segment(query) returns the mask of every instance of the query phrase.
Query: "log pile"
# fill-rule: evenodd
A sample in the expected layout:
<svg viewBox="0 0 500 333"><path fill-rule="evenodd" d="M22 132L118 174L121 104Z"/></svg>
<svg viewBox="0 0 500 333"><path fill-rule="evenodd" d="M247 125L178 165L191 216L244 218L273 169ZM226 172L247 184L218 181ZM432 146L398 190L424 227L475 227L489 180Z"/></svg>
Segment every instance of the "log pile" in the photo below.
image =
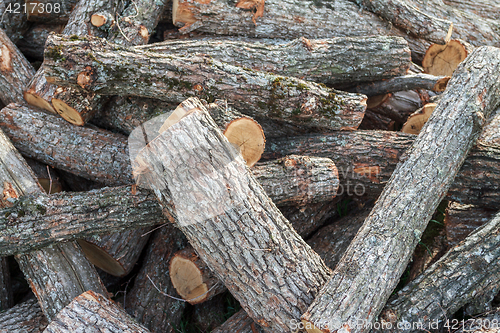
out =
<svg viewBox="0 0 500 333"><path fill-rule="evenodd" d="M216 332L328 333L481 331L499 329L500 252L500 48L499 4L494 1L428 0L240 0L54 1L0 0L0 332L142 332L165 333Z"/></svg>

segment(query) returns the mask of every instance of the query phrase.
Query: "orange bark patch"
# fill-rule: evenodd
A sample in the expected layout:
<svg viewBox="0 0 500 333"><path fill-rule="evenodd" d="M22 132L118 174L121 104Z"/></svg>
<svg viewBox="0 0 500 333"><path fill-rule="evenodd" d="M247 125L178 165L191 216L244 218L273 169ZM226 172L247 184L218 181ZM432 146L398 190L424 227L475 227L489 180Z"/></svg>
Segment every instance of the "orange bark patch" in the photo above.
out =
<svg viewBox="0 0 500 333"><path fill-rule="evenodd" d="M253 10L255 10L252 20L255 25L257 25L256 20L258 18L263 16L265 4L265 0L240 0L236 5L237 8Z"/></svg>
<svg viewBox="0 0 500 333"><path fill-rule="evenodd" d="M9 203L10 205L10 202L8 202L8 199L12 198L16 199L20 197L19 196L17 192L13 187L11 183L7 182L4 182L3 185L3 196L2 200L4 203L5 204Z"/></svg>
<svg viewBox="0 0 500 333"><path fill-rule="evenodd" d="M6 45L2 45L0 49L0 71L5 72L10 72L12 71L11 58L11 53L9 49Z"/></svg>
<svg viewBox="0 0 500 333"><path fill-rule="evenodd" d="M88 66L86 66L84 71L83 71L78 75L77 80L77 84L84 89L92 82L92 76L94 73L92 67Z"/></svg>
<svg viewBox="0 0 500 333"><path fill-rule="evenodd" d="M358 174L366 177L375 183L379 183L380 182L378 178L378 177L380 173L380 166L373 166L359 165L360 164L356 165L353 171Z"/></svg>

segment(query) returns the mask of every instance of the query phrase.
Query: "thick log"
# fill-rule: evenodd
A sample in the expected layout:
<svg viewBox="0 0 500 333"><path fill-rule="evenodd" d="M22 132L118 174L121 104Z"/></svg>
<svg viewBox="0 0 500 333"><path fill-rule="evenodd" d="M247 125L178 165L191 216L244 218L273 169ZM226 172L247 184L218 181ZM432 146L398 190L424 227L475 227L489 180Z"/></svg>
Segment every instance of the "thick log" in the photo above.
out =
<svg viewBox="0 0 500 333"><path fill-rule="evenodd" d="M329 276L330 271L321 260L292 228L247 170L244 161L223 135L205 110L197 108L151 142L136 159L137 167L145 171L141 176L139 185L144 183L153 188L162 207L168 209L171 204L164 199L167 184L175 205L176 225L187 237L194 249L240 303L247 313L269 332L291 332L291 320L298 317L313 299L316 292ZM192 168L181 167L178 152L186 159L195 161L203 169L195 171L199 176L190 175ZM174 140L177 150L165 149L165 145L170 146ZM211 188L211 194L203 193L203 188ZM199 187L199 181L210 184ZM219 174L220 165L226 170ZM176 170L175 175L167 170ZM193 203L193 194L197 199Z"/></svg>
<svg viewBox="0 0 500 333"><path fill-rule="evenodd" d="M175 252L185 247L187 242L181 232L169 223L154 232L151 238L144 261L144 265L135 279L134 285L131 290L127 293L126 302L126 310L130 314L154 333L174 333L179 332L175 329L180 326L181 319L186 303L180 301L165 295L170 295L177 297L175 290L170 280L169 271L169 263Z"/></svg>
<svg viewBox="0 0 500 333"><path fill-rule="evenodd" d="M461 325L460 329L455 332L460 333L500 333L500 311L498 308L494 311L491 311L485 314L466 320L463 322L459 322Z"/></svg>
<svg viewBox="0 0 500 333"><path fill-rule="evenodd" d="M17 104L12 104L2 110L1 125L18 149L27 156L62 170L73 173L82 177L109 185L120 185L133 183L126 140L125 136L113 133L93 127L76 127L54 116L29 107ZM36 132L36 138L32 136Z"/></svg>
<svg viewBox="0 0 500 333"><path fill-rule="evenodd" d="M7 310L0 313L0 332L3 333L21 332L38 333L42 333L48 324L48 322L41 309L36 299L30 299Z"/></svg>
<svg viewBox="0 0 500 333"><path fill-rule="evenodd" d="M212 333L224 333L228 332L249 333L260 333L264 332L259 325L255 323L253 319L249 317L243 309L236 313L227 320L219 327L212 331Z"/></svg>
<svg viewBox="0 0 500 333"><path fill-rule="evenodd" d="M444 221L447 241L450 246L454 246L467 237L474 230L488 222L495 215L495 211L491 210L486 210L476 206L470 205L463 205L456 202L450 202L447 208Z"/></svg>
<svg viewBox="0 0 500 333"><path fill-rule="evenodd" d="M16 102L20 104L24 102L22 91L31 78L35 73L34 69L24 56L10 40L4 31L0 29L0 99L5 105Z"/></svg>
<svg viewBox="0 0 500 333"><path fill-rule="evenodd" d="M368 108L373 112L391 119L400 124L404 124L409 115L413 113L425 104L429 102L430 96L429 92L426 90L411 90L409 91L401 91L383 95L370 97L367 102Z"/></svg>
<svg viewBox="0 0 500 333"><path fill-rule="evenodd" d="M377 201L373 209L334 271L334 275L324 287L302 318L309 332L332 332L343 327L351 327L353 332L365 332L369 327L357 325L358 318L370 324L380 312L399 280L407 265L412 253L436 208L445 195L454 178L480 133L485 121L496 108L500 100L497 95L500 88L499 72L500 68L500 50L490 47L480 47L474 51L456 71L438 106L402 162L398 166ZM348 296L360 294L365 296L358 299ZM332 304L331 298L340 300ZM472 98L478 103L469 103Z"/></svg>
<svg viewBox="0 0 500 333"><path fill-rule="evenodd" d="M188 55L208 55L215 59L225 62L259 71L271 72L281 75L299 77L306 80L328 84L334 86L349 84L353 82L376 81L406 74L410 66L411 60L408 44L403 38L399 37L373 36L375 37L344 37L324 39L308 39L304 37L288 42L276 42L265 40L215 38L211 39L188 40L171 40L139 47L142 50L166 54Z"/></svg>
<svg viewBox="0 0 500 333"><path fill-rule="evenodd" d="M13 290L11 284L11 277L7 257L0 257L0 311L6 310L14 306Z"/></svg>
<svg viewBox="0 0 500 333"><path fill-rule="evenodd" d="M493 0L480 0L472 2L465 0L443 0L443 3L452 7L458 9L462 11L467 12L467 11L480 16L487 19L498 20L500 19L500 5L497 1Z"/></svg>
<svg viewBox="0 0 500 333"><path fill-rule="evenodd" d="M443 45L439 44L434 44L429 47L422 61L422 66L425 72L434 75L444 75L451 76L460 63L472 52L473 48L468 43L461 40L452 40Z"/></svg>
<svg viewBox="0 0 500 333"><path fill-rule="evenodd" d="M212 272L202 259L197 254L191 246L189 246L175 253L170 262L169 271L171 281L178 294L185 300L192 305L202 303L211 299L215 296L226 290L225 286L221 282Z"/></svg>
<svg viewBox="0 0 500 333"><path fill-rule="evenodd" d="M45 248L37 251L19 255L15 257L25 277L38 300L45 315L50 320L77 295L86 290L94 290L103 293L107 293L95 270L86 259L76 243L66 243ZM29 167L22 157L12 145L4 133L0 132L0 144L2 160L0 171L0 180L3 184L3 196L0 201L2 207L12 206L12 201L24 195L33 194L39 194L43 191Z"/></svg>
<svg viewBox="0 0 500 333"><path fill-rule="evenodd" d="M174 0L173 5L173 23L181 28L181 32L188 33L194 30L220 35L236 35L263 38L281 38L286 39L303 37L316 39L318 38L368 36L402 36L409 42L411 50L421 58L425 52L428 42L407 34L383 21L376 15L363 9L350 1L338 0L321 1L293 0L279 1L269 0L264 3L255 1L243 4L240 0L237 4L231 4L221 1L212 1L206 4L202 1L190 2L183 0ZM257 18L255 10L249 10L256 5L264 6L264 13Z"/></svg>
<svg viewBox="0 0 500 333"><path fill-rule="evenodd" d="M368 199L377 199L404 152L413 144L416 136L397 132L363 131L355 132L342 132L325 135L314 135L268 140L263 158L267 159L294 154L328 157L334 161L339 173L340 183L338 193L352 195L362 196ZM500 162L500 151L498 146L478 142L463 165L448 192L446 199L493 209L500 209L498 166Z"/></svg>
<svg viewBox="0 0 500 333"><path fill-rule="evenodd" d="M494 285L497 291L500 287L500 253L499 249L500 233L500 215L497 214L491 221L476 230L418 277L395 295L387 304L380 319L393 324L397 321L403 323L415 323L408 332L415 332L427 329L430 322L439 322L441 326L447 317L475 298L481 296L485 290ZM496 294L490 292L492 299ZM415 329L417 325L423 328Z"/></svg>
<svg viewBox="0 0 500 333"><path fill-rule="evenodd" d="M126 333L130 332L145 333L151 332L138 323L116 304L103 296L92 291L87 291L74 299L71 303L61 310L55 319L45 329L44 333L72 333L91 329L97 332L107 332Z"/></svg>
<svg viewBox="0 0 500 333"><path fill-rule="evenodd" d="M77 0L67 0L63 1L53 0L39 0L33 1L29 0L25 0L26 6L26 12L27 20L31 22L45 23L54 24L65 24L67 23L74 8L79 1Z"/></svg>
<svg viewBox="0 0 500 333"><path fill-rule="evenodd" d="M4 0L0 2L0 11L2 18L0 21L0 28L4 30L7 35L12 42L15 43L20 40L25 32L29 27L23 8L24 0Z"/></svg>
<svg viewBox="0 0 500 333"><path fill-rule="evenodd" d="M353 89L348 89L352 92L360 93L369 96L376 96L398 91L404 91L420 89L430 90L436 92L443 92L446 88L447 84L450 79L450 76L437 76L421 73L423 74L413 74L396 77L384 81L380 81L359 85Z"/></svg>
<svg viewBox="0 0 500 333"><path fill-rule="evenodd" d="M88 37L84 40L74 40L52 34L47 41L44 66L47 80L56 84L68 86L89 92L110 95L131 95L161 99L175 105L192 96L198 95L211 101L215 98L225 98L236 109L244 111L251 116L262 115L308 126L318 126L334 129L348 129L357 128L362 119L366 107L364 95L346 93L295 78L280 76L269 73L259 72L227 64L211 58L198 56L182 57L145 52L137 49L121 47L97 38ZM62 68L72 68L68 72Z"/></svg>
<svg viewBox="0 0 500 333"><path fill-rule="evenodd" d="M495 116L488 123L485 127L479 139L481 141L490 144L500 145L500 110L497 110Z"/></svg>

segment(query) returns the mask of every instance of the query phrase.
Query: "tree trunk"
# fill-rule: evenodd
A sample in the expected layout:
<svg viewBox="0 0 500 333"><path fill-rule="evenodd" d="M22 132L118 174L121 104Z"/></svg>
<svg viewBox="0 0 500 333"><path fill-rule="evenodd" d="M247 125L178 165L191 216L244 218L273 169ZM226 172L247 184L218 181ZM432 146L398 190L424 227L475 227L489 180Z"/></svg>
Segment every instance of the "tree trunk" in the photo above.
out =
<svg viewBox="0 0 500 333"><path fill-rule="evenodd" d="M373 209L336 268L333 277L322 289L319 295L301 319L309 326L308 332L332 332L345 325L352 328L352 332L365 332L369 327L356 325L358 319L371 323L379 313L398 282L431 216L445 195L459 169L479 135L485 121L495 109L500 101L496 93L500 87L499 73L500 69L500 51L492 47L480 47L473 52L457 70L438 106L410 150L396 169ZM348 295L365 295L361 298L354 299ZM476 104L469 103L471 99L480 101ZM320 320L331 321L326 325ZM339 301L332 304L331 298Z"/></svg>
<svg viewBox="0 0 500 333"><path fill-rule="evenodd" d="M5 105L16 102L19 103L24 103L22 91L31 78L35 73L34 69L24 56L10 40L4 31L0 29L0 99Z"/></svg>
<svg viewBox="0 0 500 333"><path fill-rule="evenodd" d="M322 39L308 39L304 37L296 39L290 42L276 42L263 40L229 39L218 38L195 40L190 39L165 41L161 43L140 46L141 50L165 54L188 55L208 55L220 61L259 71L271 72L280 75L299 77L306 80L328 84L334 86L349 84L356 82L377 81L406 74L410 66L411 58L408 43L401 37L374 37L345 37Z"/></svg>
<svg viewBox="0 0 500 333"><path fill-rule="evenodd" d="M41 309L36 299L31 299L0 313L0 332L3 333L21 332L38 333L42 333L48 324L48 322Z"/></svg>
<svg viewBox="0 0 500 333"><path fill-rule="evenodd" d="M196 95L211 101L215 98L226 98L237 110L243 110L251 116L262 115L308 126L318 126L334 129L348 129L357 128L362 119L366 107L364 95L346 93L294 78L274 75L234 66L206 57L178 57L145 52L135 49L121 47L96 38L74 41L55 35L49 37L47 41L44 66L48 80L53 83L72 87L88 92L112 95L130 95L155 98L177 105L189 97ZM70 72L62 68L71 68Z"/></svg>
<svg viewBox="0 0 500 333"><path fill-rule="evenodd" d="M360 93L369 96L376 96L398 91L406 91L418 89L424 89L442 93L445 90L450 77L446 76L437 76L421 73L423 74L413 74L396 77L383 81L378 81L359 85L353 89L348 89L352 92Z"/></svg>
<svg viewBox="0 0 500 333"><path fill-rule="evenodd" d="M450 38L453 25L451 21L440 19L420 10L411 3L400 0L350 0L359 5L380 16L390 22L395 26L410 34L434 43L446 43Z"/></svg>
<svg viewBox="0 0 500 333"><path fill-rule="evenodd" d="M227 320L219 327L212 331L212 333L225 333L229 332L246 333L262 333L263 331L260 326L255 323L253 319L249 317L243 309L242 309L236 313Z"/></svg>
<svg viewBox="0 0 500 333"><path fill-rule="evenodd" d="M12 289L10 272L7 257L0 257L0 311L6 310L14 306L13 290Z"/></svg>
<svg viewBox="0 0 500 333"><path fill-rule="evenodd" d="M227 289L221 282L212 272L202 259L198 256L192 247L189 246L177 252L176 252L170 262L169 271L171 281L178 294L185 300L192 305L202 303L223 292Z"/></svg>
<svg viewBox="0 0 500 333"><path fill-rule="evenodd" d="M444 221L446 232L447 241L450 246L454 246L467 237L474 230L488 222L495 215L495 211L491 210L486 210L476 206L470 205L463 205L456 202L450 202L446 210L445 219Z"/></svg>
<svg viewBox="0 0 500 333"><path fill-rule="evenodd" d="M76 127L56 117L19 104L12 104L1 110L1 126L16 145L19 150L29 157L60 169L94 181L101 182L108 185L120 185L133 183L129 159L126 137L93 127ZM36 140L25 140L32 137L36 132Z"/></svg>
<svg viewBox="0 0 500 333"><path fill-rule="evenodd" d="M149 238L151 227L125 230L118 233L105 234L101 235L94 235L78 241L89 261L107 273L112 275L121 277L126 275L131 272L137 262L141 253Z"/></svg>
<svg viewBox="0 0 500 333"><path fill-rule="evenodd" d="M497 215L489 222L475 231L429 268L425 272L395 295L387 304L381 315L382 320L395 324L396 321L413 323L422 325L422 329L428 329L428 323L438 321L441 327L448 316L454 313L460 308L477 297L482 295L485 290L494 285L497 293L500 287L500 215ZM492 298L497 294L489 292ZM421 330L404 330L417 332Z"/></svg>
<svg viewBox="0 0 500 333"><path fill-rule="evenodd" d="M312 38L381 36L402 36L409 42L411 51L421 59L429 44L428 42L414 37L386 23L376 15L360 8L356 4L342 0L317 1L299 0L288 0L284 1L268 0L264 3L254 1L247 4L239 0L236 4L221 1L212 1L206 4L202 1L190 2L183 0L175 0L173 7L173 22L176 26L183 27L179 30L185 34L195 30L218 35L236 35L263 38L281 38L285 39L305 37ZM263 15L257 16L251 5L259 5L264 7Z"/></svg>
<svg viewBox="0 0 500 333"><path fill-rule="evenodd" d="M185 247L187 242L183 234L170 223L153 232L147 251L143 266L135 279L134 285L131 290L127 293L126 302L126 306L127 312L148 328L154 333L174 333L178 332L175 328L180 326L181 319L186 303L180 301L165 295L171 295L177 297L175 290L170 280L169 271L169 263L175 252Z"/></svg>
<svg viewBox="0 0 500 333"><path fill-rule="evenodd" d="M45 248L35 252L17 255L16 259L28 282L38 300L45 315L50 320L77 295L86 290L93 290L103 293L107 293L95 270L86 259L76 243L67 243ZM0 179L3 183L3 196L0 202L2 207L12 206L12 201L24 195L42 193L42 190L31 170L22 157L15 149L2 131L0 134L2 163L0 165Z"/></svg>
<svg viewBox="0 0 500 333"><path fill-rule="evenodd" d="M151 332L138 323L116 304L108 299L99 294L92 291L87 291L77 297L59 313L55 319L46 327L45 333L65 333L82 332L91 329L96 332L105 332L128 333L130 332L145 333Z"/></svg>
<svg viewBox="0 0 500 333"><path fill-rule="evenodd" d="M291 332L291 320L298 317L313 299L316 292L329 276L330 271L292 228L247 170L243 160L225 138L205 110L198 108L170 128L175 128L175 140L172 136L172 130L168 129L150 143L136 159L137 167L144 171L139 185L146 184L154 190L163 208L168 209L171 205L166 200L166 183L175 206L176 224L187 237L193 247L209 267L219 278L240 303L247 313L269 332ZM183 159L192 160L203 169L181 167L179 153ZM164 149L172 144L172 140L176 141L177 150ZM217 166L222 166L224 173L218 173ZM210 194L202 192L207 188L211 188ZM176 170L175 175L168 170ZM158 170L165 168L165 173ZM201 183L208 184L199 187Z"/></svg>

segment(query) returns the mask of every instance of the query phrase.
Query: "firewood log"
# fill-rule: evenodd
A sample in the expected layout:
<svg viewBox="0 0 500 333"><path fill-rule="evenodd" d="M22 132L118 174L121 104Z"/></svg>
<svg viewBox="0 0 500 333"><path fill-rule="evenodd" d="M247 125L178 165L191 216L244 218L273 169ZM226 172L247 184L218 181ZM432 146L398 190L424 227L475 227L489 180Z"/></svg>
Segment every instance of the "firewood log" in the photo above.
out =
<svg viewBox="0 0 500 333"><path fill-rule="evenodd" d="M485 289L492 285L496 286L497 292L500 287L500 250L499 242L500 226L500 215L497 214L491 221L476 230L418 277L390 299L381 315L381 320L394 324L396 321L413 323L421 325L422 329L428 329L428 323L438 321L441 326L446 317L452 314L473 299L481 295ZM407 332L416 332L421 330L414 329Z"/></svg>
<svg viewBox="0 0 500 333"><path fill-rule="evenodd" d="M491 210L486 210L473 205L465 205L454 202L450 202L447 207L444 221L447 239L449 246L454 246L464 239L473 231L486 223L493 218L495 211Z"/></svg>
<svg viewBox="0 0 500 333"><path fill-rule="evenodd" d="M473 47L465 41L459 40L451 40L444 45L438 44L434 44L429 47L422 61L422 66L424 69L425 73L436 75L442 75L451 76L460 63L473 51Z"/></svg>
<svg viewBox="0 0 500 333"><path fill-rule="evenodd" d="M151 227L126 230L116 233L97 235L93 235L84 239L77 240L90 262L107 273L112 275L121 277L127 275L134 267L138 260L141 253L149 238Z"/></svg>
<svg viewBox="0 0 500 333"><path fill-rule="evenodd" d="M48 324L48 322L41 309L36 299L30 299L7 310L0 313L0 333L24 332L37 333L42 333Z"/></svg>
<svg viewBox="0 0 500 333"><path fill-rule="evenodd" d="M363 120L358 129L361 130L374 130L393 131L395 127L396 122L393 120L385 116L376 113L371 110L367 109L364 116Z"/></svg>
<svg viewBox="0 0 500 333"><path fill-rule="evenodd" d="M236 313L227 320L219 327L212 331L212 333L224 333L228 332L249 333L260 333L264 332L259 325L255 323L253 319L249 317L243 309Z"/></svg>
<svg viewBox="0 0 500 333"><path fill-rule="evenodd" d="M307 80L337 86L343 84L355 82L377 81L406 74L411 62L410 52L407 41L400 37L387 37L371 36L369 37L345 37L322 39L307 39L303 37L289 42L275 42L263 40L217 38L193 40L170 40L138 47L139 49L152 52L190 56L205 54L223 62L229 63L259 71L271 72L279 75L294 76Z"/></svg>
<svg viewBox="0 0 500 333"><path fill-rule="evenodd" d="M368 96L376 96L398 91L405 91L419 89L424 89L436 92L443 92L446 88L447 84L450 79L450 76L436 76L422 73L420 74L413 74L395 77L384 81L378 81L359 85L348 91L364 94Z"/></svg>
<svg viewBox="0 0 500 333"><path fill-rule="evenodd" d="M490 144L500 145L500 109L496 111L496 115L491 119L485 127L479 139L481 141Z"/></svg>
<svg viewBox="0 0 500 333"><path fill-rule="evenodd" d="M408 117L401 130L402 132L412 134L419 134L423 127L430 117L432 113L437 106L437 103L427 103L421 108L417 110Z"/></svg>
<svg viewBox="0 0 500 333"><path fill-rule="evenodd" d="M9 267L7 257L0 257L0 312L11 308L14 304L13 292L11 284L11 279Z"/></svg>
<svg viewBox="0 0 500 333"><path fill-rule="evenodd" d="M265 153L263 159L277 158L291 154L298 154L331 158L335 163L339 173L340 183L338 193L360 196L369 199L375 199L379 196L394 170L401 156L411 146L415 139L414 135L395 132L369 131L358 131L348 133L341 132L325 135L314 135L268 140ZM498 166L500 162L500 151L498 146L478 142L463 165L448 192L446 199L493 209L500 209Z"/></svg>
<svg viewBox="0 0 500 333"><path fill-rule="evenodd" d="M66 243L49 247L33 252L16 255L15 257L24 275L38 300L45 315L50 320L77 295L86 290L95 290L102 293L107 293L95 270L86 259L78 245L74 243ZM0 131L0 145L2 160L0 167L0 180L3 184L3 196L0 201L1 207L8 207L13 205L12 201L23 195L32 194L39 194L43 191L29 167L22 157L12 145L4 133Z"/></svg>
<svg viewBox="0 0 500 333"><path fill-rule="evenodd" d="M185 247L187 242L183 234L170 223L155 231L152 236L148 247L143 266L135 279L133 288L127 293L126 302L126 311L154 333L174 333L178 332L175 328L180 326L182 316L186 303L180 301L172 298L166 295L178 297L170 280L169 271L169 263L175 252Z"/></svg>
<svg viewBox="0 0 500 333"><path fill-rule="evenodd" d="M373 209L334 271L334 275L322 288L320 293L302 318L309 332L332 332L344 326L352 328L352 332L365 332L369 327L356 324L358 319L371 323L381 311L386 301L397 284L431 216L445 195L460 167L480 134L485 121L500 103L496 93L500 87L499 73L500 69L500 50L493 47L480 47L474 51L456 71L436 109L410 150L396 169L384 189ZM469 103L472 98L481 101L476 104ZM349 295L363 295L363 298L353 298ZM340 301L332 304L332 298ZM432 177L427 176L430 171Z"/></svg>
<svg viewBox="0 0 500 333"><path fill-rule="evenodd" d="M52 24L64 24L68 22L70 15L78 1L79 0L67 0L63 1L51 0L37 0L36 2L28 0L25 0L26 6L26 12L27 20L31 22L47 23Z"/></svg>
<svg viewBox="0 0 500 333"><path fill-rule="evenodd" d="M361 6L382 17L404 31L434 43L445 43L450 39L453 26L452 22L448 20L443 20L428 14L424 11L420 10L411 3L400 0L377 0L373 1L363 0L351 0Z"/></svg>
<svg viewBox="0 0 500 333"><path fill-rule="evenodd" d="M460 329L455 332L457 333L467 333L465 332L474 333L500 333L500 308L495 310L487 313L464 321L464 325ZM459 324L463 324L460 321Z"/></svg>
<svg viewBox="0 0 500 333"><path fill-rule="evenodd" d="M178 294L185 300L192 305L202 303L208 300L226 290L224 284L217 278L204 261L200 258L192 247L188 246L174 254L170 262L169 271L171 281Z"/></svg>
<svg viewBox="0 0 500 333"><path fill-rule="evenodd" d="M0 28L0 99L5 105L16 102L20 104L24 102L22 91L31 78L35 73L34 69L24 56L10 40L6 33Z"/></svg>
<svg viewBox="0 0 500 333"><path fill-rule="evenodd" d="M20 39L21 39L26 30L29 28L29 25L25 14L23 8L24 0L4 0L0 2L0 12L2 16L2 20L0 22L0 28L4 30L7 35L12 42L15 43Z"/></svg>
<svg viewBox="0 0 500 333"><path fill-rule="evenodd" d="M112 95L130 95L155 98L174 104L179 104L187 98L197 95L210 101L218 97L227 99L236 109L242 110L251 116L262 115L308 126L318 126L334 129L348 129L357 128L362 119L366 107L364 95L346 93L294 78L259 72L226 64L214 59L199 56L181 57L145 52L137 49L121 47L101 39L88 37L84 40L73 40L52 34L47 40L44 66L47 80L56 84L68 86L92 93ZM68 65L71 71L60 70Z"/></svg>
<svg viewBox="0 0 500 333"><path fill-rule="evenodd" d="M495 20L500 20L500 5L497 1L491 0L480 0L472 2L465 0L442 0L445 4L465 12L470 12L474 14L478 15L484 18Z"/></svg>
<svg viewBox="0 0 500 333"><path fill-rule="evenodd" d="M240 303L248 314L269 332L291 332L291 320L298 317L313 299L315 293L329 276L330 271L321 260L292 228L248 171L244 161L223 135L204 108L195 108L191 114L187 115L156 138L135 158L134 169L140 170L139 185L146 184L152 188L164 210L172 206L164 198L169 190L175 205L176 225L187 237L194 249ZM182 159L197 161L202 169L184 168L178 154L182 154ZM167 170L176 170L176 175L161 172L164 163ZM177 150L165 149L165 145L170 146L174 140ZM219 166L227 170L220 174L216 171ZM210 188L210 194L202 192L204 188ZM240 221L237 229L234 221ZM207 184L199 187L200 181ZM193 194L197 198L192 202ZM190 175L192 169L196 173Z"/></svg>
<svg viewBox="0 0 500 333"><path fill-rule="evenodd" d="M92 291L88 291L75 298L72 302L59 312L57 316L50 323L43 333L65 333L82 332L90 329L96 332L136 333L149 333L150 331L143 326L139 324L120 307L113 302L101 295Z"/></svg>

